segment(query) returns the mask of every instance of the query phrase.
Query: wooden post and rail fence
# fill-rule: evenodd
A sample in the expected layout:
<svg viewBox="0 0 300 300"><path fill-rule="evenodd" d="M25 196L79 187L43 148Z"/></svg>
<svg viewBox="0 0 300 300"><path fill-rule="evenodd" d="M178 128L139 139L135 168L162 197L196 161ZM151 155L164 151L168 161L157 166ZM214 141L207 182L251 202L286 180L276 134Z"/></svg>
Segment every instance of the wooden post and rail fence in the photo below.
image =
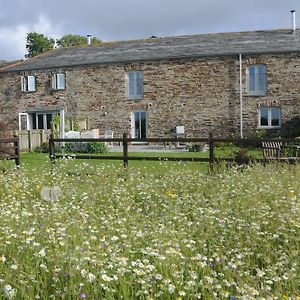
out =
<svg viewBox="0 0 300 300"><path fill-rule="evenodd" d="M103 155L77 154L71 157L75 159L89 159L112 160L122 160L125 168L127 168L129 160L164 161L179 161L202 162L208 162L212 166L215 162L219 161L236 162L236 157L216 157L215 152L215 143L231 143L240 146L247 146L262 147L263 143L271 143L272 147L277 147L275 146L281 144L291 145L296 152L296 155L292 157L275 157L251 158L251 161L264 162L275 160L280 160L291 163L300 162L300 140L291 138L287 139L283 139L279 138L275 139L271 138L258 139L224 138L214 138L212 132L208 138L151 138L141 139L129 138L127 133L124 133L122 138L97 138L79 139L75 138L67 139L55 138L51 135L49 141L50 159L53 163L58 158L63 158L71 155L70 154L58 153L56 151L55 143L96 142L101 142L118 143L122 145L123 149L123 155ZM162 156L164 157L154 156L128 156L128 143L154 143L161 144L172 143L176 144L181 143L204 143L209 145L209 157L170 157Z"/></svg>
<svg viewBox="0 0 300 300"><path fill-rule="evenodd" d="M19 138L16 136L15 136L11 138L0 138L0 160L15 160L15 162L16 166L20 166L20 147Z"/></svg>

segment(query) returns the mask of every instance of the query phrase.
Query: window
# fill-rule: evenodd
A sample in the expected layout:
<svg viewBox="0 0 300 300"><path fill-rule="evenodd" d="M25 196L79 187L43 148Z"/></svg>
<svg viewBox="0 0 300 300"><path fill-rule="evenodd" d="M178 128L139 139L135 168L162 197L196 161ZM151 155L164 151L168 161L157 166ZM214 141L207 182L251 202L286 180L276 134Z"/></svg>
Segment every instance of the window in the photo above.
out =
<svg viewBox="0 0 300 300"><path fill-rule="evenodd" d="M34 92L36 89L36 85L35 76L22 76L21 81L21 85L23 93L24 92Z"/></svg>
<svg viewBox="0 0 300 300"><path fill-rule="evenodd" d="M148 119L147 112L143 110L140 110L132 112L132 137L135 138L139 139L143 139L147 138L147 127Z"/></svg>
<svg viewBox="0 0 300 300"><path fill-rule="evenodd" d="M264 65L249 65L247 69L247 78L248 94L251 95L258 96L262 96L266 94L266 66Z"/></svg>
<svg viewBox="0 0 300 300"><path fill-rule="evenodd" d="M65 79L65 74L63 73L57 73L52 76L52 89L55 90L64 90L66 88Z"/></svg>
<svg viewBox="0 0 300 300"><path fill-rule="evenodd" d="M133 99L131 100L138 99L143 99L144 91L143 76L143 72L139 71L132 71L127 73L127 85L128 99Z"/></svg>
<svg viewBox="0 0 300 300"><path fill-rule="evenodd" d="M35 113L29 113L29 128L34 130L37 129L51 129L51 122L53 118L55 115L55 113L49 112L37 112Z"/></svg>
<svg viewBox="0 0 300 300"><path fill-rule="evenodd" d="M259 109L259 122L258 127L263 128L279 128L281 125L281 109L276 107L263 107Z"/></svg>

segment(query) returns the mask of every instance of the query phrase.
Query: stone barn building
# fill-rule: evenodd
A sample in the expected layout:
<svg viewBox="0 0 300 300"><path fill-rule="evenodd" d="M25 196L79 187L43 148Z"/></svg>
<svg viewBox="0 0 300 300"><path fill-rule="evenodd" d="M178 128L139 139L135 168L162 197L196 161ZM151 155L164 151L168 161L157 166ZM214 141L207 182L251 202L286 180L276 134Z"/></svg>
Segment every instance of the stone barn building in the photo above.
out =
<svg viewBox="0 0 300 300"><path fill-rule="evenodd" d="M6 121L12 129L28 130L35 129L49 129L54 116L59 114L62 131L79 127L83 128L98 128L101 135L108 130L112 130L116 138L126 131L134 138L155 137L173 137L178 129L188 137L206 137L209 132L214 132L215 136L249 136L254 134L257 129L264 129L269 132L281 134L291 129L294 121L298 119L300 111L300 30L278 30L194 35L107 43L97 46L88 45L84 47L56 49L27 60L0 67L0 121Z"/></svg>

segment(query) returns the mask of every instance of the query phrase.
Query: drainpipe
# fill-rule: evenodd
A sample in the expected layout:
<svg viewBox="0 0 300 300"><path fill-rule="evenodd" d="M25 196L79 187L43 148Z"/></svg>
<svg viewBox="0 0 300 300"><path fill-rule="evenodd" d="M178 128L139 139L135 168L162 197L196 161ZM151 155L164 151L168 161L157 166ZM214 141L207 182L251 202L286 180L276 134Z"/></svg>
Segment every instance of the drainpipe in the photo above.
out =
<svg viewBox="0 0 300 300"><path fill-rule="evenodd" d="M65 125L64 118L65 120L64 115L64 109L61 109L60 112L60 138L64 138L65 132ZM64 155L64 150L65 144L63 141L61 145L62 147L62 152Z"/></svg>
<svg viewBox="0 0 300 300"><path fill-rule="evenodd" d="M239 57L240 75L240 137L243 138L243 92L242 75L242 55L240 52Z"/></svg>

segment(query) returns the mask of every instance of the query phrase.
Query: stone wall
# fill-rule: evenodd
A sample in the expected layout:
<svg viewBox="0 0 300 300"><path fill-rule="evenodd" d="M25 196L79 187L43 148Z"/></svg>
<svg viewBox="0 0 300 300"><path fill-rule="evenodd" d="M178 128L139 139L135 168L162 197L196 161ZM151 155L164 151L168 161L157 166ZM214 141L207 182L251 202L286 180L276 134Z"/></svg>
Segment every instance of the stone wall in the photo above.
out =
<svg viewBox="0 0 300 300"><path fill-rule="evenodd" d="M100 134L107 130L113 130L115 137L121 136L123 132L131 132L132 112L141 109L146 110L148 114L148 137L167 137L174 136L174 128L179 125L185 126L186 135L190 137L197 136L206 137L211 130L217 136L238 136L240 123L239 74L239 61L237 56L233 57L227 57L169 60L140 63L90 66L52 70L29 71L27 75L35 75L37 80L37 92L29 93L21 92L21 77L23 73L0 74L0 119L9 123L12 130L18 128L18 113L37 108L49 108L64 107L66 120L83 120L88 119L89 128L99 128ZM251 135L256 130L258 122L258 105L273 105L273 100L282 110L282 121L283 125L299 115L300 107L300 55L283 54L281 55L262 55L247 57L243 57L243 76L244 130L246 135ZM256 97L247 95L246 82L246 65L261 63L267 65L267 92L265 96ZM144 99L138 101L128 100L126 96L126 74L127 70L142 70L144 74ZM51 75L58 71L66 73L66 91L51 91Z"/></svg>

